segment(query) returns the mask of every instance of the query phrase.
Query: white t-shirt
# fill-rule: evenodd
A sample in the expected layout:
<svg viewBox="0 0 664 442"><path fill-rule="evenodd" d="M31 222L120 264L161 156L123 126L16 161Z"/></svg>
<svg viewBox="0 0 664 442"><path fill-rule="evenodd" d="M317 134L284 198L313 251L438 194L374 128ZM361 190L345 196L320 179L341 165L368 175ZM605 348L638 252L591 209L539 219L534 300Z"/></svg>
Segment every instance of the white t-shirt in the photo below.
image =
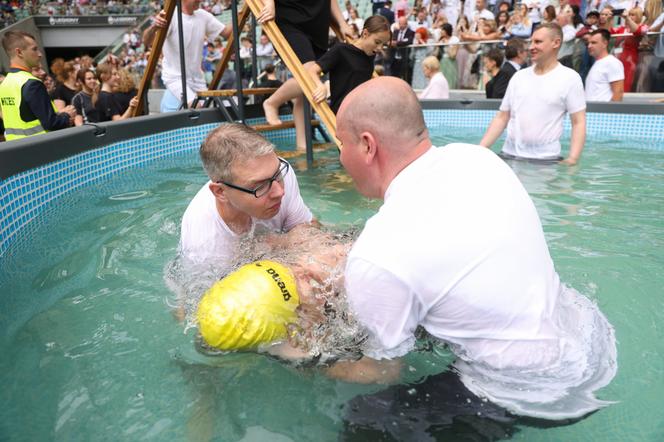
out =
<svg viewBox="0 0 664 442"><path fill-rule="evenodd" d="M592 391L607 384L615 374L616 351L612 328L594 304L582 295L561 285L550 256L536 209L525 189L511 169L489 149L474 145L455 143L441 148L433 148L405 168L389 185L382 208L367 223L348 256L345 278L348 300L355 316L370 333L368 356L379 359L401 356L412 348L416 326L421 325L432 335L448 343L458 358L455 364L463 382L472 392L520 414L556 418L580 416L605 404L593 398Z"/></svg>
<svg viewBox="0 0 664 442"><path fill-rule="evenodd" d="M560 139L563 129L563 119L566 112L570 114L585 110L586 106L582 81L578 73L558 63L554 69L543 75L536 75L533 66L517 71L511 79L499 110L510 112L510 119L507 128L507 135L503 150L507 154L525 158L535 158L542 159L559 157L561 150Z"/></svg>
<svg viewBox="0 0 664 442"><path fill-rule="evenodd" d="M586 78L585 93L586 101L591 101L606 102L611 101L612 95L611 84L612 82L624 80L624 67L621 61L612 55L609 55L595 61Z"/></svg>
<svg viewBox="0 0 664 442"><path fill-rule="evenodd" d="M449 86L447 80L441 72L437 72L431 79L429 83L426 87L421 93L419 99L449 99Z"/></svg>
<svg viewBox="0 0 664 442"><path fill-rule="evenodd" d="M207 89L202 64L203 45L206 36L210 42L225 29L225 25L217 20L213 15L203 9L196 9L192 15L182 14L183 21L184 47L186 69L187 97L189 101L193 100L195 92ZM166 38L163 47L162 78L167 88L175 97L180 98L182 92L179 50L178 16L174 13L172 22L168 29Z"/></svg>
<svg viewBox="0 0 664 442"><path fill-rule="evenodd" d="M183 216L181 229L180 248L180 255L189 262L197 264L203 264L214 261L214 266L219 268L231 263L235 256L236 248L244 235L238 235L231 230L218 213L214 196L209 187L209 181L198 192L188 206ZM288 231L299 224L312 222L312 214L302 199L295 174L291 167L284 180L284 195L279 212L272 218L264 220L252 218L253 227L261 226L270 231Z"/></svg>

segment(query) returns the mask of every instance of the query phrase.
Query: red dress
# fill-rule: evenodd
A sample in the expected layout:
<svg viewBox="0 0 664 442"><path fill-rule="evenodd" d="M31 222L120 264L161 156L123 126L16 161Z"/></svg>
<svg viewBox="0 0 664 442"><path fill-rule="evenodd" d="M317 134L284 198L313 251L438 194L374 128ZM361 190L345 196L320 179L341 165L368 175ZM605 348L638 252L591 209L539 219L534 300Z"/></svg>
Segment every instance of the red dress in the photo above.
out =
<svg viewBox="0 0 664 442"><path fill-rule="evenodd" d="M648 26L643 24L638 26L636 30L631 36L618 38L617 40L624 40L622 53L619 55L618 59L623 63L625 80L624 81L624 92L631 92L634 75L638 61L638 49L641 39L648 31ZM632 32L627 26L622 26L618 28L611 28L611 34L622 34Z"/></svg>

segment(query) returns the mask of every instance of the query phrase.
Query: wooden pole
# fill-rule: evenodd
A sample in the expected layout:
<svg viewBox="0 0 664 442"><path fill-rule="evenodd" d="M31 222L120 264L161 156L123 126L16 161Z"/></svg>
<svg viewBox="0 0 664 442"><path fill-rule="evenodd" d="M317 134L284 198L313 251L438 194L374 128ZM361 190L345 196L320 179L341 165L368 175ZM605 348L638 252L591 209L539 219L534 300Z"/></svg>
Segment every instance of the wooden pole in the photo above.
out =
<svg viewBox="0 0 664 442"><path fill-rule="evenodd" d="M138 105L134 110L132 117L138 116L143 114L143 110L145 103L144 99L148 90L158 63L161 52L176 4L176 0L166 0L164 7L164 10L166 14L167 26L164 28L158 28L156 34L152 43L150 55L147 66L141 79L137 95L139 99Z"/></svg>
<svg viewBox="0 0 664 442"><path fill-rule="evenodd" d="M336 117L326 102L315 103L313 99L313 93L315 85L313 80L291 48L276 24L274 19L261 25L282 59L303 90L304 94L320 117L336 144L341 150L341 144L336 137ZM263 6L263 0L246 0L244 4L248 5L254 15L259 16Z"/></svg>

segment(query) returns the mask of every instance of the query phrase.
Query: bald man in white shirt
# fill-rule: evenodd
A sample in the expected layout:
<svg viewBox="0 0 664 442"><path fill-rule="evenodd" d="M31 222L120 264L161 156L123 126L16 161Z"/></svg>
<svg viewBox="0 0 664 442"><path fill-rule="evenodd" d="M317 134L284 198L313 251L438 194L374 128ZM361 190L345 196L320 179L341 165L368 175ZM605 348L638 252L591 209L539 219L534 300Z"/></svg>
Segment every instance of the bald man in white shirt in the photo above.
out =
<svg viewBox="0 0 664 442"><path fill-rule="evenodd" d="M394 382L400 374L399 358L414 348L416 328L423 327L430 335L448 344L457 357L453 372L425 381L426 385L397 386L375 395L361 398L350 405L350 421L389 432L401 441L423 414L427 425L451 418L454 413L482 414L484 409L497 419L510 419L509 413L552 420L578 419L609 403L594 398L593 391L608 384L615 375L616 346L611 325L593 302L560 282L549 253L535 206L513 171L492 152L477 145L455 143L440 147L432 146L417 97L405 81L381 76L362 85L348 95L337 114L337 136L342 143L340 161L363 196L385 200L376 215L369 219L347 258L344 286L353 315L367 330L370 338L361 361L341 362L328 369L331 376L355 382Z"/></svg>

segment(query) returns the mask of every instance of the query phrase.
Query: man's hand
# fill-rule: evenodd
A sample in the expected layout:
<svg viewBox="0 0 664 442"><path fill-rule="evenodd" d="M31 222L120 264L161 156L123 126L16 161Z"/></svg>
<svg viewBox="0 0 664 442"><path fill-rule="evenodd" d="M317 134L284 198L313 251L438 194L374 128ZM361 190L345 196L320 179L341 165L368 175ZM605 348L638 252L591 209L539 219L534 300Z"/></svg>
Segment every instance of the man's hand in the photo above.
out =
<svg viewBox="0 0 664 442"><path fill-rule="evenodd" d="M263 8L260 12L259 16L257 18L259 24L263 24L274 19L275 17L275 7L274 0L265 0Z"/></svg>

